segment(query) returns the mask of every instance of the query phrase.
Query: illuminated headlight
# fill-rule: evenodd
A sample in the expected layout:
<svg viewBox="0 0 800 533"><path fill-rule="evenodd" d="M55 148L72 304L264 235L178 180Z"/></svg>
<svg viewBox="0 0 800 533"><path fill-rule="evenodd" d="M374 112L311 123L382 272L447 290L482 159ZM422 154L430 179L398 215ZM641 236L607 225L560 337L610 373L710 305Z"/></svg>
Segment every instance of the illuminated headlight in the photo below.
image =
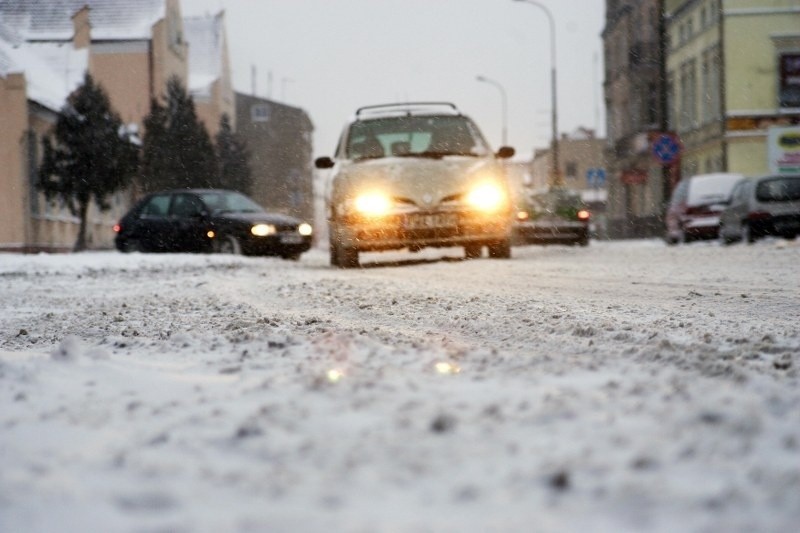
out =
<svg viewBox="0 0 800 533"><path fill-rule="evenodd" d="M301 223L298 227L298 231L301 235L306 236L308 236L312 234L313 230L311 225L307 223Z"/></svg>
<svg viewBox="0 0 800 533"><path fill-rule="evenodd" d="M276 233L276 226L269 224L256 224L251 227L251 233L256 236L262 237L272 235Z"/></svg>
<svg viewBox="0 0 800 533"><path fill-rule="evenodd" d="M389 197L380 193L365 193L355 198L353 205L356 211L362 215L371 216L381 216L386 214L389 212L391 205L391 201Z"/></svg>
<svg viewBox="0 0 800 533"><path fill-rule="evenodd" d="M490 212L499 210L505 206L507 202L507 196L504 190L496 184L490 183L484 183L473 188L466 196L466 200L469 205L482 211Z"/></svg>

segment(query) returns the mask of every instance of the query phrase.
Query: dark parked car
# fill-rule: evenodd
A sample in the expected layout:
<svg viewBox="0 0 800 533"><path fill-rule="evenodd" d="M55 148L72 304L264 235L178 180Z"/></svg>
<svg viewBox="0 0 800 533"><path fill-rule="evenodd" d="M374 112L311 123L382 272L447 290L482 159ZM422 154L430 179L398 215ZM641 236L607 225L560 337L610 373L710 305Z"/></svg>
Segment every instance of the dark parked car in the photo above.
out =
<svg viewBox="0 0 800 533"><path fill-rule="evenodd" d="M777 236L791 239L800 234L800 175L784 175L782 176L767 176L756 178L746 178L737 183L731 195L731 201L721 215L720 239L725 245L740 240L746 243L753 243L756 239L768 236Z"/></svg>
<svg viewBox="0 0 800 533"><path fill-rule="evenodd" d="M589 243L590 225L590 212L577 191L563 188L556 188L536 193L520 193L517 202L516 222L513 227L513 241L515 245L532 244L578 244L585 247Z"/></svg>
<svg viewBox="0 0 800 533"><path fill-rule="evenodd" d="M143 198L121 220L114 228L116 233L115 245L121 252L206 252L254 255L267 255L280 256L286 259L296 259L311 247L312 226L293 217L267 212L253 200L241 193L223 190L185 189L153 193Z"/></svg>
<svg viewBox="0 0 800 533"><path fill-rule="evenodd" d="M665 239L668 244L686 243L695 240L714 239L718 237L720 214L729 201L733 187L744 176L734 173L713 173L692 176L682 179L676 186L672 193L666 215Z"/></svg>

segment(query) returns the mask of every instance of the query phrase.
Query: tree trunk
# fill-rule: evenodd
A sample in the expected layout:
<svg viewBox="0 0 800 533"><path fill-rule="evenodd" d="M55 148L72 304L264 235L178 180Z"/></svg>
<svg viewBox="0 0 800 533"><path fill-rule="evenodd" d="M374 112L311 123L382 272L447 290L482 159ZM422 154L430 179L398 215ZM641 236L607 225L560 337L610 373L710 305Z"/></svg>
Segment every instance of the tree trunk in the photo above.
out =
<svg viewBox="0 0 800 533"><path fill-rule="evenodd" d="M73 251L78 252L86 250L87 247L86 242L86 229L87 223L88 201L86 202L81 202L79 206L79 216L80 222L78 236Z"/></svg>

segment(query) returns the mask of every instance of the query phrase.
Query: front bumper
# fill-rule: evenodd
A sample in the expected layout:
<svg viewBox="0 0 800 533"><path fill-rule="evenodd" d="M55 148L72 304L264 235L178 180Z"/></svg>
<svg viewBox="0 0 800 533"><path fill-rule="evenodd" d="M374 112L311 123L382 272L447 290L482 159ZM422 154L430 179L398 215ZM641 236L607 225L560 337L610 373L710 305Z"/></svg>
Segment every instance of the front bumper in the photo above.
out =
<svg viewBox="0 0 800 533"><path fill-rule="evenodd" d="M520 222L515 224L513 229L514 241L518 243L559 242L575 242L587 239L589 235L589 227L588 223L567 221L538 221L536 222Z"/></svg>
<svg viewBox="0 0 800 533"><path fill-rule="evenodd" d="M511 219L509 213L487 215L475 213L457 212L422 212L394 215L373 219L354 217L347 219L329 221L331 241L342 247L355 249L361 251L375 251L412 248L462 246L473 244L491 244L506 241L511 238Z"/></svg>
<svg viewBox="0 0 800 533"><path fill-rule="evenodd" d="M261 255L288 256L301 254L309 250L312 243L312 236L302 236L296 233L291 233L283 234L279 233L275 235L260 237L249 235L240 242L243 254L248 255Z"/></svg>

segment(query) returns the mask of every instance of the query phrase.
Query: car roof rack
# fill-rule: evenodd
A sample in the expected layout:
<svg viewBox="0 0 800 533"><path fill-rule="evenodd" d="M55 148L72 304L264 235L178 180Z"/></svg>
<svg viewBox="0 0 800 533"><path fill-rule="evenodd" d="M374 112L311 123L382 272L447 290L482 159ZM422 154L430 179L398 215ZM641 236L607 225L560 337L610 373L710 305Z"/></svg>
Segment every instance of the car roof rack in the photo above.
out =
<svg viewBox="0 0 800 533"><path fill-rule="evenodd" d="M462 115L454 103L448 102L408 102L406 103L399 103L371 105L358 108L355 114L355 118L361 118L362 114L380 115L381 114L404 114L411 117L415 113L419 114L429 112L429 108L434 107L447 108L456 115Z"/></svg>

